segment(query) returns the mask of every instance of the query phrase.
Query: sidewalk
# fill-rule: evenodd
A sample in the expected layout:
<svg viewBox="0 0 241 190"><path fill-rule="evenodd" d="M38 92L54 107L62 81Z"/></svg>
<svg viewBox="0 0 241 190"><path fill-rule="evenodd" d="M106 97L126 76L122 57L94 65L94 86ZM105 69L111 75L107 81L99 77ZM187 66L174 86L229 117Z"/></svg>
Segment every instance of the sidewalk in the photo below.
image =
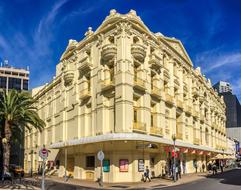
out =
<svg viewBox="0 0 241 190"><path fill-rule="evenodd" d="M62 178L54 176L48 177L46 177L46 181L50 182L56 182L66 184L79 186L83 188L89 189L124 189L135 190L133 189L143 190L155 188L163 188L163 187L179 185L192 182L198 180L204 179L208 176L213 174L211 174L206 172L204 173L195 173L182 175L182 178L175 182L169 179L155 178L154 180L153 178L151 182L143 182L123 183L104 183L103 187L100 187L98 183L93 181L89 181L77 179L73 179L71 178L66 181L68 182L65 182L63 176ZM32 180L29 177L28 180ZM226 170L224 171L228 171L230 170ZM41 178L40 176L39 181ZM219 171L218 174L220 173Z"/></svg>
<svg viewBox="0 0 241 190"><path fill-rule="evenodd" d="M63 178L55 177L47 177L46 180L53 181L66 184L78 185L79 186L88 188L101 189L148 189L156 187L160 188L170 186L178 185L191 182L194 181L205 178L208 174L209 173L199 173L195 174L187 174L183 175L181 179L174 183L172 180L159 178L152 179L152 181L150 182L143 182L123 183L104 183L103 187L100 187L98 183L93 181L89 181L77 179L69 179L66 183Z"/></svg>

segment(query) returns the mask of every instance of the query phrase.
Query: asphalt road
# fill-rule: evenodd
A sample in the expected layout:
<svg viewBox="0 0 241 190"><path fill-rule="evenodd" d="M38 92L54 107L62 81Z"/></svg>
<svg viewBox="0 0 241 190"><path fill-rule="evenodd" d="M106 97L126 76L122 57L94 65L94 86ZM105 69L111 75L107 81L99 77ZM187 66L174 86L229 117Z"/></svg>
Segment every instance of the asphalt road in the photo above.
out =
<svg viewBox="0 0 241 190"><path fill-rule="evenodd" d="M190 183L174 186L168 187L158 186L151 188L154 190L207 190L241 190L241 169L235 169L226 172L222 174L213 175L200 180L194 181ZM59 183L51 181L46 181L46 186L45 190L88 190L86 189L90 190L90 188L89 188L67 184ZM13 189L11 190L20 189L26 189L31 190L29 189L36 190L36 189L40 190L40 188L36 188L36 186L37 185L33 186L30 184L24 184L20 185L16 184L14 186L5 184L7 185L0 185L0 189ZM126 186L120 187L122 186L116 187L112 189L121 189L123 190L128 188ZM40 185L39 183L37 186L39 187ZM142 190L139 187L138 190ZM95 188L91 189L92 190Z"/></svg>
<svg viewBox="0 0 241 190"><path fill-rule="evenodd" d="M157 187L153 189L156 190L160 189L165 190L241 190L241 169L236 169L234 170L229 171L222 173L224 174L219 174L212 176L210 176L204 179L199 180L186 184L176 186L161 188Z"/></svg>

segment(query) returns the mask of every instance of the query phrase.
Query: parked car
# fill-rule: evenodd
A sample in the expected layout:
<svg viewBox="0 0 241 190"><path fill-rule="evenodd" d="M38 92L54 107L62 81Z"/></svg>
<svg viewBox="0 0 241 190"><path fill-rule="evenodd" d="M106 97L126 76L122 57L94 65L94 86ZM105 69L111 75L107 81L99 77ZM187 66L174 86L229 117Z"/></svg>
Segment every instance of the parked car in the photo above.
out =
<svg viewBox="0 0 241 190"><path fill-rule="evenodd" d="M19 176L23 177L24 175L24 171L22 167L14 164L10 164L9 169L10 173L12 173L14 177L21 177Z"/></svg>

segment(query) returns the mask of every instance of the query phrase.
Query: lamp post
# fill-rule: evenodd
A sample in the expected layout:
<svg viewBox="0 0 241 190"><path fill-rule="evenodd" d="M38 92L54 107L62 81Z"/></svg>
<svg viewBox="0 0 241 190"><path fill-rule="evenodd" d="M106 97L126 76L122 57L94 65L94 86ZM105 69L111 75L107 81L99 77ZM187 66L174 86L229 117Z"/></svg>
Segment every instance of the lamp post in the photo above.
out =
<svg viewBox="0 0 241 190"><path fill-rule="evenodd" d="M65 162L64 160L65 168L65 172L64 177L65 183L67 180L67 145L65 142L65 160L64 158Z"/></svg>
<svg viewBox="0 0 241 190"><path fill-rule="evenodd" d="M176 158L175 160L176 154L176 149L175 151L176 147L176 144L175 146L176 140L176 136L174 133L172 136L173 144L174 151L173 149L174 152L173 165L173 178L175 183L176 181Z"/></svg>

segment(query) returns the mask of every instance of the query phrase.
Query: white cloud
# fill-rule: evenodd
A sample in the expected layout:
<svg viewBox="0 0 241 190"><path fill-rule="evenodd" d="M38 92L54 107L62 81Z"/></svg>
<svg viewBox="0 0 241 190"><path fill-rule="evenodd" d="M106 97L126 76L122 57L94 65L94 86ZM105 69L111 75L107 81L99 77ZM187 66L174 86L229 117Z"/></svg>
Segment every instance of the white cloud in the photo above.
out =
<svg viewBox="0 0 241 190"><path fill-rule="evenodd" d="M208 51L197 55L195 61L196 64L200 66L202 66L204 73L209 73L215 70L225 66L237 66L241 65L241 52L236 52L222 53L219 49L215 49L215 50Z"/></svg>

